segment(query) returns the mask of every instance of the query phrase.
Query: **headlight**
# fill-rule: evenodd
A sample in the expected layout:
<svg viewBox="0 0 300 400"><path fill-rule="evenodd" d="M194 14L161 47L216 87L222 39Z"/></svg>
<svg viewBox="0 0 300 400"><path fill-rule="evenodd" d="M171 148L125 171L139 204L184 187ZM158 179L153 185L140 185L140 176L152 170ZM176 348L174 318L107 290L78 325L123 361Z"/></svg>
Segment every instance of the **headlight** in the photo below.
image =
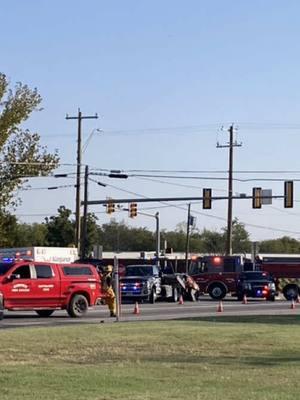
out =
<svg viewBox="0 0 300 400"><path fill-rule="evenodd" d="M274 282L270 283L269 282L268 286L270 289L275 290L276 289L275 284Z"/></svg>

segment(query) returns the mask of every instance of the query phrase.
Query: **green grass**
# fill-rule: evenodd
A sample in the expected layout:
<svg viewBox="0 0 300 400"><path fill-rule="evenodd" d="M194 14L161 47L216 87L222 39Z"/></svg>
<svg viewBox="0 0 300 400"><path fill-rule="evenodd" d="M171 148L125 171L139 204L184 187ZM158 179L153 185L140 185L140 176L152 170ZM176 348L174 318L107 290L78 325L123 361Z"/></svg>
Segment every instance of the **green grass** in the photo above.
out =
<svg viewBox="0 0 300 400"><path fill-rule="evenodd" d="M0 400L39 399L48 400L145 399L161 399L242 400L257 400L298 399L300 390L300 318L295 316L261 317L243 317L239 318L219 316L214 318L161 322L145 322L42 328L7 330L0 330L1 349L0 354Z"/></svg>

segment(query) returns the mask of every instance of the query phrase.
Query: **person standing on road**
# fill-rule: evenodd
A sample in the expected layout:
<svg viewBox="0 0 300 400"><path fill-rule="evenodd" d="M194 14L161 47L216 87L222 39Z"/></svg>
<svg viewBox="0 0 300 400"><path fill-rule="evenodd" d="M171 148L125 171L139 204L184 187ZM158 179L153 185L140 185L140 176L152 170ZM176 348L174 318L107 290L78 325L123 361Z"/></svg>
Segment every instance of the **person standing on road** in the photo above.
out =
<svg viewBox="0 0 300 400"><path fill-rule="evenodd" d="M105 296L105 301L108 306L108 308L110 312L110 316L112 317L116 317L116 297L113 289L112 278L113 267L110 264L106 269L105 273L103 277L103 288Z"/></svg>

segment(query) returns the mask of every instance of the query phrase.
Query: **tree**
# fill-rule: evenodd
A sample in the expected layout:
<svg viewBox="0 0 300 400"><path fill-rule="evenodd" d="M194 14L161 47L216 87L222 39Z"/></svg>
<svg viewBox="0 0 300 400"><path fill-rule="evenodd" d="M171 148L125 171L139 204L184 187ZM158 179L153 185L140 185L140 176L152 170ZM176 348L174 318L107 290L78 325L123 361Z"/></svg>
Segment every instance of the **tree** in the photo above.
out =
<svg viewBox="0 0 300 400"><path fill-rule="evenodd" d="M259 243L259 252L262 253L276 253L299 254L300 252L300 243L299 241L295 239L290 237L284 236L284 237L276 239L270 240L266 240Z"/></svg>
<svg viewBox="0 0 300 400"><path fill-rule="evenodd" d="M217 232L204 229L204 230L201 235L201 239L203 248L203 253L214 254L223 254L225 249L225 241L224 234Z"/></svg>
<svg viewBox="0 0 300 400"><path fill-rule="evenodd" d="M13 242L12 247L20 247L41 246L47 246L47 226L43 223L37 223L29 224L23 223L18 225L15 233L15 237Z"/></svg>
<svg viewBox="0 0 300 400"><path fill-rule="evenodd" d="M49 219L48 217L45 219L46 223L47 233L46 237L47 241L47 245L52 246L64 247L73 246L75 242L74 229L75 224L74 220L70 219L72 212L64 206L60 206L58 210L58 216L51 216Z"/></svg>
<svg viewBox="0 0 300 400"><path fill-rule="evenodd" d="M245 226L244 224L239 222L237 218L236 217L233 221L232 226L232 247L233 253L239 253L250 252L251 250L251 242L249 237L249 233L246 231ZM223 229L224 240L225 240L227 233L227 228L223 228L222 231Z"/></svg>
<svg viewBox="0 0 300 400"><path fill-rule="evenodd" d="M52 154L48 153L46 147L40 145L40 136L36 133L31 133L27 130L22 130L19 125L27 120L32 112L37 109L42 100L36 89L32 90L26 85L19 83L15 85L14 89L9 89L9 82L7 78L4 74L0 73L0 211L6 210L8 206L16 206L20 199L14 199L15 193L26 181L26 177L35 176L45 176L57 166L59 159L57 153Z"/></svg>

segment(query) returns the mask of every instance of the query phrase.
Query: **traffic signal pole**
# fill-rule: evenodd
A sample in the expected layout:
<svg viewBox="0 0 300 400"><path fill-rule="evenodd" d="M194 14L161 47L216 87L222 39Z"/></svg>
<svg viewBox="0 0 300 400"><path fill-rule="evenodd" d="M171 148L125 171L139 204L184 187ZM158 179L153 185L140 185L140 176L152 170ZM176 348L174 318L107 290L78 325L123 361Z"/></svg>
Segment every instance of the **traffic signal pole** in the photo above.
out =
<svg viewBox="0 0 300 400"><path fill-rule="evenodd" d="M188 273L188 258L189 250L190 232L190 222L191 212L190 214L191 208L191 203L189 203L188 206L187 223L186 239L185 256L185 265L186 273Z"/></svg>

